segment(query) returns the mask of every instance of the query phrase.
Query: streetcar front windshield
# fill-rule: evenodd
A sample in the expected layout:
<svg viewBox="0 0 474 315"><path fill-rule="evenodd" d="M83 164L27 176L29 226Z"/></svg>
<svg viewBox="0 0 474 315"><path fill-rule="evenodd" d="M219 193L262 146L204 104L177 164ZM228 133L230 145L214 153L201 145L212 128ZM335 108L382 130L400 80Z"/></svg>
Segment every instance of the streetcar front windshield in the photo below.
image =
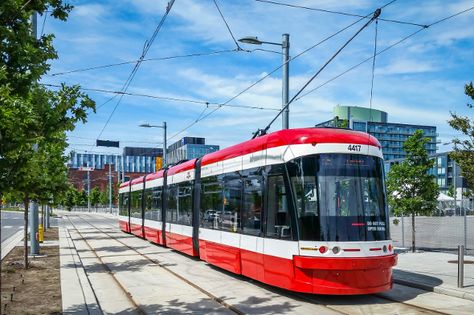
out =
<svg viewBox="0 0 474 315"><path fill-rule="evenodd" d="M379 157L351 154L320 154L295 159L287 164L297 216L299 240L332 241L373 241L389 239L387 209L383 177L383 166L382 161Z"/></svg>

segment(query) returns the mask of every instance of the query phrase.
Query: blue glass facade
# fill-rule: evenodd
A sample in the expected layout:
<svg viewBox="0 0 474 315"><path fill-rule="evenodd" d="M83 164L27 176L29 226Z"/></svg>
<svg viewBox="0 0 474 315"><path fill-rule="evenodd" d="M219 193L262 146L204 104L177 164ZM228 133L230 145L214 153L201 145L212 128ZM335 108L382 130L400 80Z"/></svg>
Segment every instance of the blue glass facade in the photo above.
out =
<svg viewBox="0 0 474 315"><path fill-rule="evenodd" d="M168 146L167 154L168 164L175 164L181 161L188 160L201 157L209 153L214 152L219 150L219 146L215 145L205 145L205 138L191 137L185 137Z"/></svg>
<svg viewBox="0 0 474 315"><path fill-rule="evenodd" d="M102 154L84 153L71 152L70 158L68 162L68 167L74 169L84 166L92 167L95 169L104 169L106 164L113 164L116 171L122 171L122 164L125 171L126 172L148 173L155 172L155 157L151 156L133 156L111 155Z"/></svg>
<svg viewBox="0 0 474 315"><path fill-rule="evenodd" d="M430 142L426 146L429 155L432 155L436 153L437 135L435 126L412 125L408 124L394 123L366 122L352 121L352 129L369 133L378 139L382 146L382 150L385 160L401 159L405 158L406 154L403 149L403 144L409 137L413 135L416 130L423 130L424 136L430 138Z"/></svg>
<svg viewBox="0 0 474 315"><path fill-rule="evenodd" d="M430 156L434 161L434 166L429 170L429 174L433 175L435 176L435 180L439 187L441 192L445 193L448 191L449 187L454 186L454 180L459 193L459 189L466 188L468 187L467 183L461 175L461 169L449 156L449 152L444 152L431 155ZM394 159L396 160L385 161L385 169L386 175L393 164L401 163L404 159Z"/></svg>
<svg viewBox="0 0 474 315"><path fill-rule="evenodd" d="M188 160L201 157L209 153L214 152L219 150L219 145L191 144L186 144L172 150L169 150L167 154L168 162L170 164L175 164L183 160Z"/></svg>

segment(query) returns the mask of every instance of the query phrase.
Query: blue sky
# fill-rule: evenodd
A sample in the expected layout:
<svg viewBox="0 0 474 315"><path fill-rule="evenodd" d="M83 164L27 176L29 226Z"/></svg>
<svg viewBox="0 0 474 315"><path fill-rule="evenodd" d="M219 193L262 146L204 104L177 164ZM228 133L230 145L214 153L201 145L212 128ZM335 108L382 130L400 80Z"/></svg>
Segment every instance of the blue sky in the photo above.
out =
<svg viewBox="0 0 474 315"><path fill-rule="evenodd" d="M391 122L433 125L437 126L441 142L447 142L457 134L447 124L450 112L473 116L465 105L469 100L464 94L464 84L473 80L474 66L474 9L466 13L428 28L377 57L374 84L373 108L387 111ZM43 32L56 34L54 43L60 58L53 62L49 75L44 76L42 82L50 84L79 84L85 88L119 91L133 68L132 64L54 76L50 74L94 66L136 60L165 12L167 0L87 1L70 1L75 7L66 23L46 19ZM169 144L185 136L205 137L208 143L224 147L249 139L254 131L265 126L277 112L273 110L260 110L247 108L223 107L182 133L175 135L199 117L212 111L215 107L199 103L179 102L132 96L124 96L100 138L121 141L121 146L161 146L163 130L139 128L141 123L160 124L165 120L168 125ZM204 56L143 62L127 92L215 103L224 103L281 64L281 54L253 50L253 52L230 52ZM282 33L290 33L290 55L294 56L359 18L287 7L247 0L238 1L216 0L236 39L256 35L260 40L280 42ZM212 0L177 0L146 57L156 58L234 49L236 46ZM306 127L330 119L334 105L369 106L372 63L368 62L292 103L290 110L290 127ZM381 14L383 18L427 24L474 6L474 1L418 1L398 0L386 7ZM302 55L290 63L290 97L295 94L335 51L362 26L360 22L337 36ZM113 95L88 91L99 107L96 114L91 113L86 124L78 126L69 136L70 149L93 152L118 152L117 149L97 148L93 145L118 101L118 97L105 104ZM375 24L371 24L313 81L307 92L373 55ZM228 104L262 107L276 109L281 107L281 70L270 76ZM340 1L291 1L285 3L365 15L387 2L358 0ZM381 50L421 28L417 26L379 21L377 49ZM279 50L278 46L259 46L240 44L245 49L261 48ZM280 117L270 130L277 130L282 127ZM43 17L38 17L39 30L43 29ZM440 151L449 150L449 146L439 145Z"/></svg>

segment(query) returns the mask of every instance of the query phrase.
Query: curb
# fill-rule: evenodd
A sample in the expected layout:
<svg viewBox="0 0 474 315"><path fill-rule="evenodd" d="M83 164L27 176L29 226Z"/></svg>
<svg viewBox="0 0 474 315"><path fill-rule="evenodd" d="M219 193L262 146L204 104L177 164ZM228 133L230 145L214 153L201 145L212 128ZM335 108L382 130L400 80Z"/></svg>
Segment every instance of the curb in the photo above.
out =
<svg viewBox="0 0 474 315"><path fill-rule="evenodd" d="M394 277L393 281L398 284L407 286L420 289L427 291L433 292L449 296L474 301L474 294L454 289L438 286L434 287L422 283L409 281L402 279L395 279Z"/></svg>
<svg viewBox="0 0 474 315"><path fill-rule="evenodd" d="M73 241L66 227L60 224L58 233L60 257L60 273L62 309L64 314L80 314L99 315L104 313L101 310L93 289Z"/></svg>
<svg viewBox="0 0 474 315"><path fill-rule="evenodd" d="M24 233L23 228L16 232L16 233L1 244L2 249L1 254L1 260L3 260L6 255L10 253L13 248L17 246L18 243L22 240L23 240L23 233Z"/></svg>

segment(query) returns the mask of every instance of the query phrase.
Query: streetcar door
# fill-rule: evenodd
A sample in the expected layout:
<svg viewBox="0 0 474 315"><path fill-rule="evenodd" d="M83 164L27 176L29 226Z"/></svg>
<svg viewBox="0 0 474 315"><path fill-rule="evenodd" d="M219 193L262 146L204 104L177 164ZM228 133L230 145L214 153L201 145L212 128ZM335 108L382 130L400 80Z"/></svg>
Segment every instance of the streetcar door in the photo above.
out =
<svg viewBox="0 0 474 315"><path fill-rule="evenodd" d="M166 246L166 227L167 219L166 221L167 215L167 199L168 194L167 175L168 169L165 169L163 176L162 197L161 202L162 216L161 214L162 224L162 234L163 246Z"/></svg>
<svg viewBox="0 0 474 315"><path fill-rule="evenodd" d="M147 175L145 175L143 181L143 189L141 195L141 235L144 239L145 237L145 210L146 204L145 187L146 179Z"/></svg>
<svg viewBox="0 0 474 315"><path fill-rule="evenodd" d="M286 178L283 165L272 166L272 169L267 179L266 211L265 216L265 233L263 254L264 277L266 283L277 285L289 286L293 278L293 254L298 253L298 242L293 239L293 234L292 223L290 212L292 208L289 197L289 184Z"/></svg>
<svg viewBox="0 0 474 315"><path fill-rule="evenodd" d="M193 249L194 255L199 256L199 229L200 219L201 197L201 164L202 158L199 158L195 164L195 179L193 189L192 225L193 229L192 235Z"/></svg>
<svg viewBox="0 0 474 315"><path fill-rule="evenodd" d="M130 181L128 195L127 213L128 219L128 232L130 233L132 232L131 223L131 185L131 179Z"/></svg>

